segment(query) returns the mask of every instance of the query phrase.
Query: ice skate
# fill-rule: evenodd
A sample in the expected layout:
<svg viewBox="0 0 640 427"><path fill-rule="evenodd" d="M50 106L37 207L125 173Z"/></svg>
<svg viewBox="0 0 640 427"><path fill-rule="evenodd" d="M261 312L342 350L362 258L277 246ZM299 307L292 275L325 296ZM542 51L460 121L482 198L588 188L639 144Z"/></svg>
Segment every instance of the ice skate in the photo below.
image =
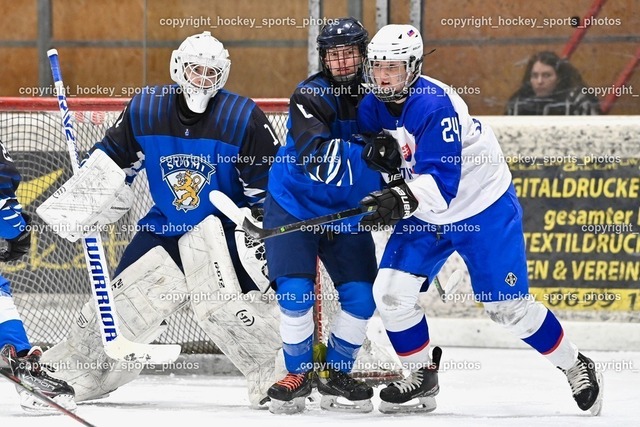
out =
<svg viewBox="0 0 640 427"><path fill-rule="evenodd" d="M373 388L361 381L356 380L346 373L332 369L328 369L318 373L317 386L318 390L322 395L320 406L325 410L350 412L367 413L373 411L373 406L370 399L373 395Z"/></svg>
<svg viewBox="0 0 640 427"><path fill-rule="evenodd" d="M302 412L305 408L305 398L310 395L312 390L312 379L313 371L297 374L289 373L281 380L272 385L269 389L267 393L271 401L269 408L270 412L277 414L292 414Z"/></svg>
<svg viewBox="0 0 640 427"><path fill-rule="evenodd" d="M589 410L592 415L597 416L601 414L604 385L601 372L597 371L593 361L580 353L578 353L578 359L574 365L566 371L561 369L566 375L571 387L573 397L582 411Z"/></svg>
<svg viewBox="0 0 640 427"><path fill-rule="evenodd" d="M432 355L432 363L429 365L414 371L405 379L390 384L380 392L381 403L379 407L380 412L389 414L402 413L431 412L436 409L436 402L434 397L439 393L438 376L437 374L442 352L439 347L434 347ZM410 402L417 399L417 402L412 403Z"/></svg>
<svg viewBox="0 0 640 427"><path fill-rule="evenodd" d="M7 344L0 351L0 356L5 364L9 366L13 374L23 382L38 390L68 410L75 411L77 407L74 398L75 394L73 388L63 381L51 377L45 372L41 368L39 361L42 352L39 347L33 347L25 357L18 357L14 345ZM42 414L59 414L58 410L48 405L32 394L20 387L16 386L20 399L21 407L27 412Z"/></svg>

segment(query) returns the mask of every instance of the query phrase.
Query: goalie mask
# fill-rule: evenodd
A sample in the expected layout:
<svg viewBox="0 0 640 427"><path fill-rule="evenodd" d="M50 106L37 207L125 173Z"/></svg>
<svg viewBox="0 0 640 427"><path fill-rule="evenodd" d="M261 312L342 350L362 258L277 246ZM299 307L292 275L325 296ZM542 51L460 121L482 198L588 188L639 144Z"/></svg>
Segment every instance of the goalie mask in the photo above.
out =
<svg viewBox="0 0 640 427"><path fill-rule="evenodd" d="M224 47L222 43L205 31L201 34L188 37L172 54L170 68L171 77L181 88L189 109L196 113L204 112L210 99L224 86L228 78L231 64L228 52Z"/></svg>
<svg viewBox="0 0 640 427"><path fill-rule="evenodd" d="M423 44L421 36L417 29L410 25L387 25L380 29L370 42L367 48L367 59L365 65L365 78L375 96L383 102L399 101L406 97L411 86L418 78L421 72L423 52Z"/></svg>
<svg viewBox="0 0 640 427"><path fill-rule="evenodd" d="M332 83L340 85L359 84L362 76L362 64L365 56L368 33L360 23L354 18L340 18L334 20L322 27L317 38L317 45L322 66L322 72Z"/></svg>

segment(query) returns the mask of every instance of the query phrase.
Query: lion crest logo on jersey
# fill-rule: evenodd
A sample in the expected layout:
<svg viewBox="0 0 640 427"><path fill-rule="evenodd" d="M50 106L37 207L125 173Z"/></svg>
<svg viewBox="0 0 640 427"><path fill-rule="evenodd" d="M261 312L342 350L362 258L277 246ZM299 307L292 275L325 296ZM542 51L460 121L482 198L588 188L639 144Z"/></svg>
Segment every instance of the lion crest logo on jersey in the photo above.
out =
<svg viewBox="0 0 640 427"><path fill-rule="evenodd" d="M160 158L163 179L168 185L174 196L173 205L179 210L187 211L195 209L200 205L200 193L205 185L210 182L210 177L215 171L215 167L206 161L203 157L187 154L175 154L177 155L165 156Z"/></svg>

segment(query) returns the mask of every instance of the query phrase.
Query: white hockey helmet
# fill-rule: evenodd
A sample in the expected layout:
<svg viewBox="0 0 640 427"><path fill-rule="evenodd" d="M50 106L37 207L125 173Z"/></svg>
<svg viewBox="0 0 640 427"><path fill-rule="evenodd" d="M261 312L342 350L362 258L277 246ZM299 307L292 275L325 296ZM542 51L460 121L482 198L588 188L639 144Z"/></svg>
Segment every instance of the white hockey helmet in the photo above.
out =
<svg viewBox="0 0 640 427"><path fill-rule="evenodd" d="M393 24L382 27L371 40L367 47L367 60L365 66L365 77L376 97L385 102L396 101L402 99L407 95L409 87L420 77L423 54L423 42L419 31L411 25L403 25ZM406 76L403 87L399 89L391 89L377 85L373 77L374 65L378 65L393 61L400 61L405 65L402 71Z"/></svg>
<svg viewBox="0 0 640 427"><path fill-rule="evenodd" d="M191 36L184 40L177 50L173 50L170 66L171 77L181 88L190 110L197 113L204 112L210 99L224 86L228 78L231 64L228 52L220 41L213 37L210 32L206 31L201 34Z"/></svg>

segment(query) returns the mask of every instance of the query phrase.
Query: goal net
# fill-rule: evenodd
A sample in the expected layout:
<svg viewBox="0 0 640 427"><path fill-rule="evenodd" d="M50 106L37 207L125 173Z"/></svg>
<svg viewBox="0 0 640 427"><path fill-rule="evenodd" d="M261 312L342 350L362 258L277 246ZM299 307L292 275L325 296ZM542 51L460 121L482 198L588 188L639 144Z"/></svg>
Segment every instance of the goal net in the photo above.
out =
<svg viewBox="0 0 640 427"><path fill-rule="evenodd" d="M32 247L28 257L2 266L2 274L11 281L15 301L33 343L46 347L61 341L77 318L81 307L90 299L90 283L80 242L71 243L55 235L35 214L35 209L71 176L71 167L56 100L40 98L0 98L0 138L11 155L23 178L17 195L26 212L31 213L33 220ZM106 130L114 123L127 101L122 99L71 98L68 105L74 116L78 148L81 159L93 144L101 140ZM105 252L110 271L114 271L122 253L136 231L136 223L152 206L145 174L143 170L134 180L133 187L136 197L135 205L119 222L108 227L102 234ZM181 344L183 353L220 353L195 321L189 305L168 319L169 328L154 342ZM393 355L368 340L360 353L357 369L361 377L386 379L398 377L400 370ZM338 307L337 294L324 268L320 264L318 273L316 319L317 337L326 343L332 318ZM272 123L281 142L285 140L288 100L274 99L256 100Z"/></svg>

